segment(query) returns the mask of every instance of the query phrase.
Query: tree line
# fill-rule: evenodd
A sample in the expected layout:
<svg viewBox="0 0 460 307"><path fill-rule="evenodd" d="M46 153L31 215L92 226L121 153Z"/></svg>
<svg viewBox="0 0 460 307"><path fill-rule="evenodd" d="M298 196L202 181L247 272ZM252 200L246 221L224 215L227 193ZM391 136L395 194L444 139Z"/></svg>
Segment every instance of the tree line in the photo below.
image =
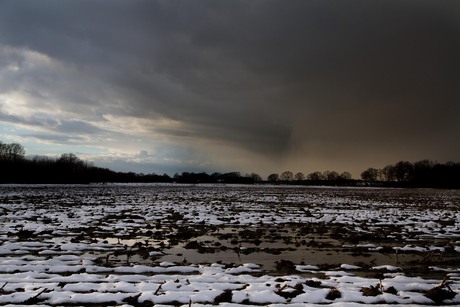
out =
<svg viewBox="0 0 460 307"><path fill-rule="evenodd" d="M392 186L405 187L422 187L445 188L460 188L460 163L448 162L443 164L427 160L422 160L414 163L407 161L400 161L393 165L388 165L381 169L369 168L361 173L361 179L370 185Z"/></svg>
<svg viewBox="0 0 460 307"><path fill-rule="evenodd" d="M401 161L393 165L388 165L381 169L369 168L361 173L361 180L353 179L349 172L339 173L335 171L313 172L306 175L301 172L294 173L290 171L279 173L272 173L265 179L256 173L252 173L243 175L239 172L217 173L208 174L204 172L197 173L189 172L176 173L172 178L167 174L159 175L154 173L150 174L139 174L132 172L116 172L109 169L95 166L82 160L73 153L65 153L56 158L52 158L45 156L36 156L26 159L24 147L20 144L16 143L7 144L0 141L0 183L79 183L102 182L166 182L189 183L227 183L250 184L259 183L305 185L358 186L419 187L454 188L460 188L460 163L449 162L444 164L437 163L427 160L411 163L407 161Z"/></svg>
<svg viewBox="0 0 460 307"><path fill-rule="evenodd" d="M35 156L29 159L25 158L25 151L22 145L16 143L6 144L0 141L0 183L79 183L102 182L162 182L171 178L168 176L152 174L148 175L141 175L130 172L126 173L120 172L116 172L106 168L97 167L89 163L82 160L72 153L65 153L56 158L44 156Z"/></svg>

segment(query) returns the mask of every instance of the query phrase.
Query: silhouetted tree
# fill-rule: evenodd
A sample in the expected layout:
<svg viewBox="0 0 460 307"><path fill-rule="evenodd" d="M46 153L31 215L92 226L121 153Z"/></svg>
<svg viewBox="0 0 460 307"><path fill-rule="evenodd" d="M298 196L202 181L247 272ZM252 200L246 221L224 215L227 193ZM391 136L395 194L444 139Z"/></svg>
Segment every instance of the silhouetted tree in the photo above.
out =
<svg viewBox="0 0 460 307"><path fill-rule="evenodd" d="M279 180L279 175L276 173L272 173L274 174L270 174L267 178L268 181L273 183L274 182L275 182Z"/></svg>
<svg viewBox="0 0 460 307"><path fill-rule="evenodd" d="M339 175L336 171L325 171L324 173L323 171L323 176L326 180L330 181L334 181L338 179Z"/></svg>
<svg viewBox="0 0 460 307"><path fill-rule="evenodd" d="M368 168L368 169L361 173L361 177L364 181L369 182L374 182L377 180L378 176L378 170L374 168Z"/></svg>
<svg viewBox="0 0 460 307"><path fill-rule="evenodd" d="M228 183L242 183L245 181L241 175L241 173L239 172L228 172L230 173L225 173L220 176L219 179L221 182Z"/></svg>
<svg viewBox="0 0 460 307"><path fill-rule="evenodd" d="M37 155L32 158L32 162L39 164L51 164L56 162L56 160L55 158L51 158L47 156L39 156Z"/></svg>
<svg viewBox="0 0 460 307"><path fill-rule="evenodd" d="M25 150L23 146L17 143L14 143L8 144L0 142L0 160L10 161L19 160L23 160L25 157Z"/></svg>
<svg viewBox="0 0 460 307"><path fill-rule="evenodd" d="M279 178L280 180L285 181L292 181L294 177L293 173L290 171L286 171L282 173L281 174Z"/></svg>
<svg viewBox="0 0 460 307"><path fill-rule="evenodd" d="M209 175L204 172L199 173L183 172L182 174L175 178L176 181L182 183L204 183L215 182L215 180Z"/></svg>
<svg viewBox="0 0 460 307"><path fill-rule="evenodd" d="M341 180L350 180L352 179L352 175L348 172L344 171L346 172L344 172L340 174L338 179Z"/></svg>
<svg viewBox="0 0 460 307"><path fill-rule="evenodd" d="M128 172L130 173L115 172L108 169L100 168L81 160L75 154L69 153L62 154L59 158L49 158L45 156L36 156L29 160L25 156L25 151L23 146L17 143L7 144L0 142L0 183L75 183L98 182L171 182L172 180L167 174L159 175L153 173L149 174ZM388 186L413 187L460 188L460 163L448 162L444 164L434 163L428 159L412 163L403 160L393 165L388 165L381 169L369 168L361 174L361 178L369 182L380 180L379 184ZM217 173L210 175L206 173L194 173L184 172L180 175L175 173L174 180L178 182L201 183L212 183L216 182L249 184L263 180L258 174L252 173L242 177L239 172ZM327 171L323 173L319 172L310 173L307 177L310 184L317 185L321 184L338 185L355 185L356 181L351 179L351 173L345 172L339 175L334 171ZM286 181L297 180L291 184L300 183L306 177L300 172L294 175L287 170L280 176L275 173L268 175L268 181L274 183L280 180Z"/></svg>
<svg viewBox="0 0 460 307"><path fill-rule="evenodd" d="M390 181L395 181L396 178L395 173L395 167L392 165L387 165L382 169L380 170L381 180L383 181L392 182Z"/></svg>
<svg viewBox="0 0 460 307"><path fill-rule="evenodd" d="M56 161L58 164L67 165L65 166L79 167L84 165L84 162L74 154L72 153L66 153L62 154Z"/></svg>
<svg viewBox="0 0 460 307"><path fill-rule="evenodd" d="M301 181L305 180L305 176L304 173L300 172L299 172L295 174L294 179L297 181Z"/></svg>
<svg viewBox="0 0 460 307"><path fill-rule="evenodd" d="M325 179L322 173L318 171L308 174L307 179L314 181L318 181L323 180Z"/></svg>
<svg viewBox="0 0 460 307"><path fill-rule="evenodd" d="M412 176L413 166L410 162L406 161L399 161L394 167L395 177L397 181L401 182L405 182L410 181Z"/></svg>
<svg viewBox="0 0 460 307"><path fill-rule="evenodd" d="M252 182L260 182L262 181L262 177L259 175L255 173L252 173L246 176L250 178L254 181Z"/></svg>
<svg viewBox="0 0 460 307"><path fill-rule="evenodd" d="M218 172L215 172L211 174L211 179L212 177L214 181L217 182L218 182L219 178L223 175L222 174Z"/></svg>

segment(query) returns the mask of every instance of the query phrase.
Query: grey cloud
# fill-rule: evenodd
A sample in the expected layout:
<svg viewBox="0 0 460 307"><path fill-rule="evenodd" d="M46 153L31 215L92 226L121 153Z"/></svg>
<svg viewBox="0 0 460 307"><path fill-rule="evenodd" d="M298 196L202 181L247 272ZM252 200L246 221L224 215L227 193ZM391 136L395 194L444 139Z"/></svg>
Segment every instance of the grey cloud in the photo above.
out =
<svg viewBox="0 0 460 307"><path fill-rule="evenodd" d="M0 121L3 122L18 124L33 126L43 128L49 128L54 126L58 124L55 120L47 118L24 118L20 116L16 115L7 114L0 109Z"/></svg>
<svg viewBox="0 0 460 307"><path fill-rule="evenodd" d="M67 133L86 134L84 135L92 134L105 133L106 131L86 122L74 120L67 120L59 123L59 125L55 129L61 133Z"/></svg>
<svg viewBox="0 0 460 307"><path fill-rule="evenodd" d="M26 118L16 115L6 114L0 110L0 122L4 122L24 125L29 126L36 129L38 128L47 130L53 133L60 134L69 135L67 134L79 135L77 134L85 135L100 134L108 132L95 126L89 123L83 121L73 120L57 120L50 118L40 117L36 117Z"/></svg>
<svg viewBox="0 0 460 307"><path fill-rule="evenodd" d="M99 82L97 86L80 82L77 93L72 88L59 92L60 97L68 97L68 108L96 104L101 112L106 108L115 113L154 119L164 117L183 122L187 130L157 129L164 134L179 137L218 140L276 159L293 156L334 159L334 152L342 152L356 161L370 160L373 152L379 152L379 162L398 153L401 159L423 158L450 159L460 156L460 143L456 134L459 130L460 62L460 5L453 1L236 1L229 2L209 1L173 1L102 2L96 1L61 2L57 1L2 2L0 12L0 41L8 45L30 48L77 67L82 77L89 76ZM92 132L92 128L68 123L62 129ZM114 107L108 97L121 99L123 105Z"/></svg>

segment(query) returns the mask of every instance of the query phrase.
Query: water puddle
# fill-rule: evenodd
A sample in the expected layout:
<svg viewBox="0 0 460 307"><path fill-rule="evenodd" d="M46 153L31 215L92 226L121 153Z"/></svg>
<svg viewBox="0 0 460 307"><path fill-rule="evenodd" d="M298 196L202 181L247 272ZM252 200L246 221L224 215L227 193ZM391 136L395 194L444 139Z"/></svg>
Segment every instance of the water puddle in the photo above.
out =
<svg viewBox="0 0 460 307"><path fill-rule="evenodd" d="M450 265L457 268L460 264L460 259L454 254L432 251L428 253L412 252L396 252L389 243L382 251L374 250L377 245L371 243L355 245L351 244L347 245L340 241L330 237L331 233L327 231L320 235L299 236L298 230L290 226L283 226L276 229L259 229L244 227L226 227L213 230L206 234L179 241L172 235L169 239L161 240L154 240L148 237L130 238L124 238L110 237L97 240L105 244L115 245L124 248L115 252L96 253L101 262L111 266L140 264L147 265L157 265L161 262L171 262L181 265L221 263L227 265L239 265L247 263L255 263L261 266L264 272L277 273L277 263L287 260L299 265L310 265L317 266L321 270L340 270L341 264L349 264L363 268L352 272L358 275L369 276L375 267L390 265L401 268L407 276L434 276L438 274L429 269L430 266ZM446 273L439 272L439 276Z"/></svg>

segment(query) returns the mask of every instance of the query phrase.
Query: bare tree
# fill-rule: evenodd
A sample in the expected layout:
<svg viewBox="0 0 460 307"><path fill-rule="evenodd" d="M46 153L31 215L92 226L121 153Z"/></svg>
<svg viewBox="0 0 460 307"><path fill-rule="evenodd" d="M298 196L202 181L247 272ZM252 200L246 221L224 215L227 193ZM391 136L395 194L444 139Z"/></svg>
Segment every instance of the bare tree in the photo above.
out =
<svg viewBox="0 0 460 307"><path fill-rule="evenodd" d="M295 178L294 177L293 173L289 171L287 171L283 172L280 176L280 180L285 181L291 181Z"/></svg>
<svg viewBox="0 0 460 307"><path fill-rule="evenodd" d="M365 181L370 182L374 182L377 180L378 176L378 170L374 168L368 168L368 169L362 172L361 174L361 178Z"/></svg>
<svg viewBox="0 0 460 307"><path fill-rule="evenodd" d="M405 181L409 181L412 175L413 169L413 164L407 161L399 161L394 167L395 176L397 181L401 182Z"/></svg>
<svg viewBox="0 0 460 307"><path fill-rule="evenodd" d="M388 165L381 169L382 180L389 182L391 181L395 181L396 178L395 173L395 167L392 165Z"/></svg>
<svg viewBox="0 0 460 307"><path fill-rule="evenodd" d="M324 180L324 177L322 173L318 171L308 174L307 178L310 180L316 181L323 180Z"/></svg>
<svg viewBox="0 0 460 307"><path fill-rule="evenodd" d="M300 181L305 180L305 175L301 172L299 172L295 174L294 178L296 181Z"/></svg>
<svg viewBox="0 0 460 307"><path fill-rule="evenodd" d="M336 171L325 171L323 174L323 176L326 180L333 181L338 179L339 175Z"/></svg>
<svg viewBox="0 0 460 307"><path fill-rule="evenodd" d="M23 146L17 143L6 144L1 142L0 143L0 160L7 160L11 161L12 160L23 160L25 157L25 150Z"/></svg>
<svg viewBox="0 0 460 307"><path fill-rule="evenodd" d="M350 173L345 171L346 172L344 172L339 175L339 179L342 180L350 180L352 179L352 175Z"/></svg>
<svg viewBox="0 0 460 307"><path fill-rule="evenodd" d="M64 153L58 158L56 162L60 164L76 166L83 166L84 162L74 154L72 153Z"/></svg>

